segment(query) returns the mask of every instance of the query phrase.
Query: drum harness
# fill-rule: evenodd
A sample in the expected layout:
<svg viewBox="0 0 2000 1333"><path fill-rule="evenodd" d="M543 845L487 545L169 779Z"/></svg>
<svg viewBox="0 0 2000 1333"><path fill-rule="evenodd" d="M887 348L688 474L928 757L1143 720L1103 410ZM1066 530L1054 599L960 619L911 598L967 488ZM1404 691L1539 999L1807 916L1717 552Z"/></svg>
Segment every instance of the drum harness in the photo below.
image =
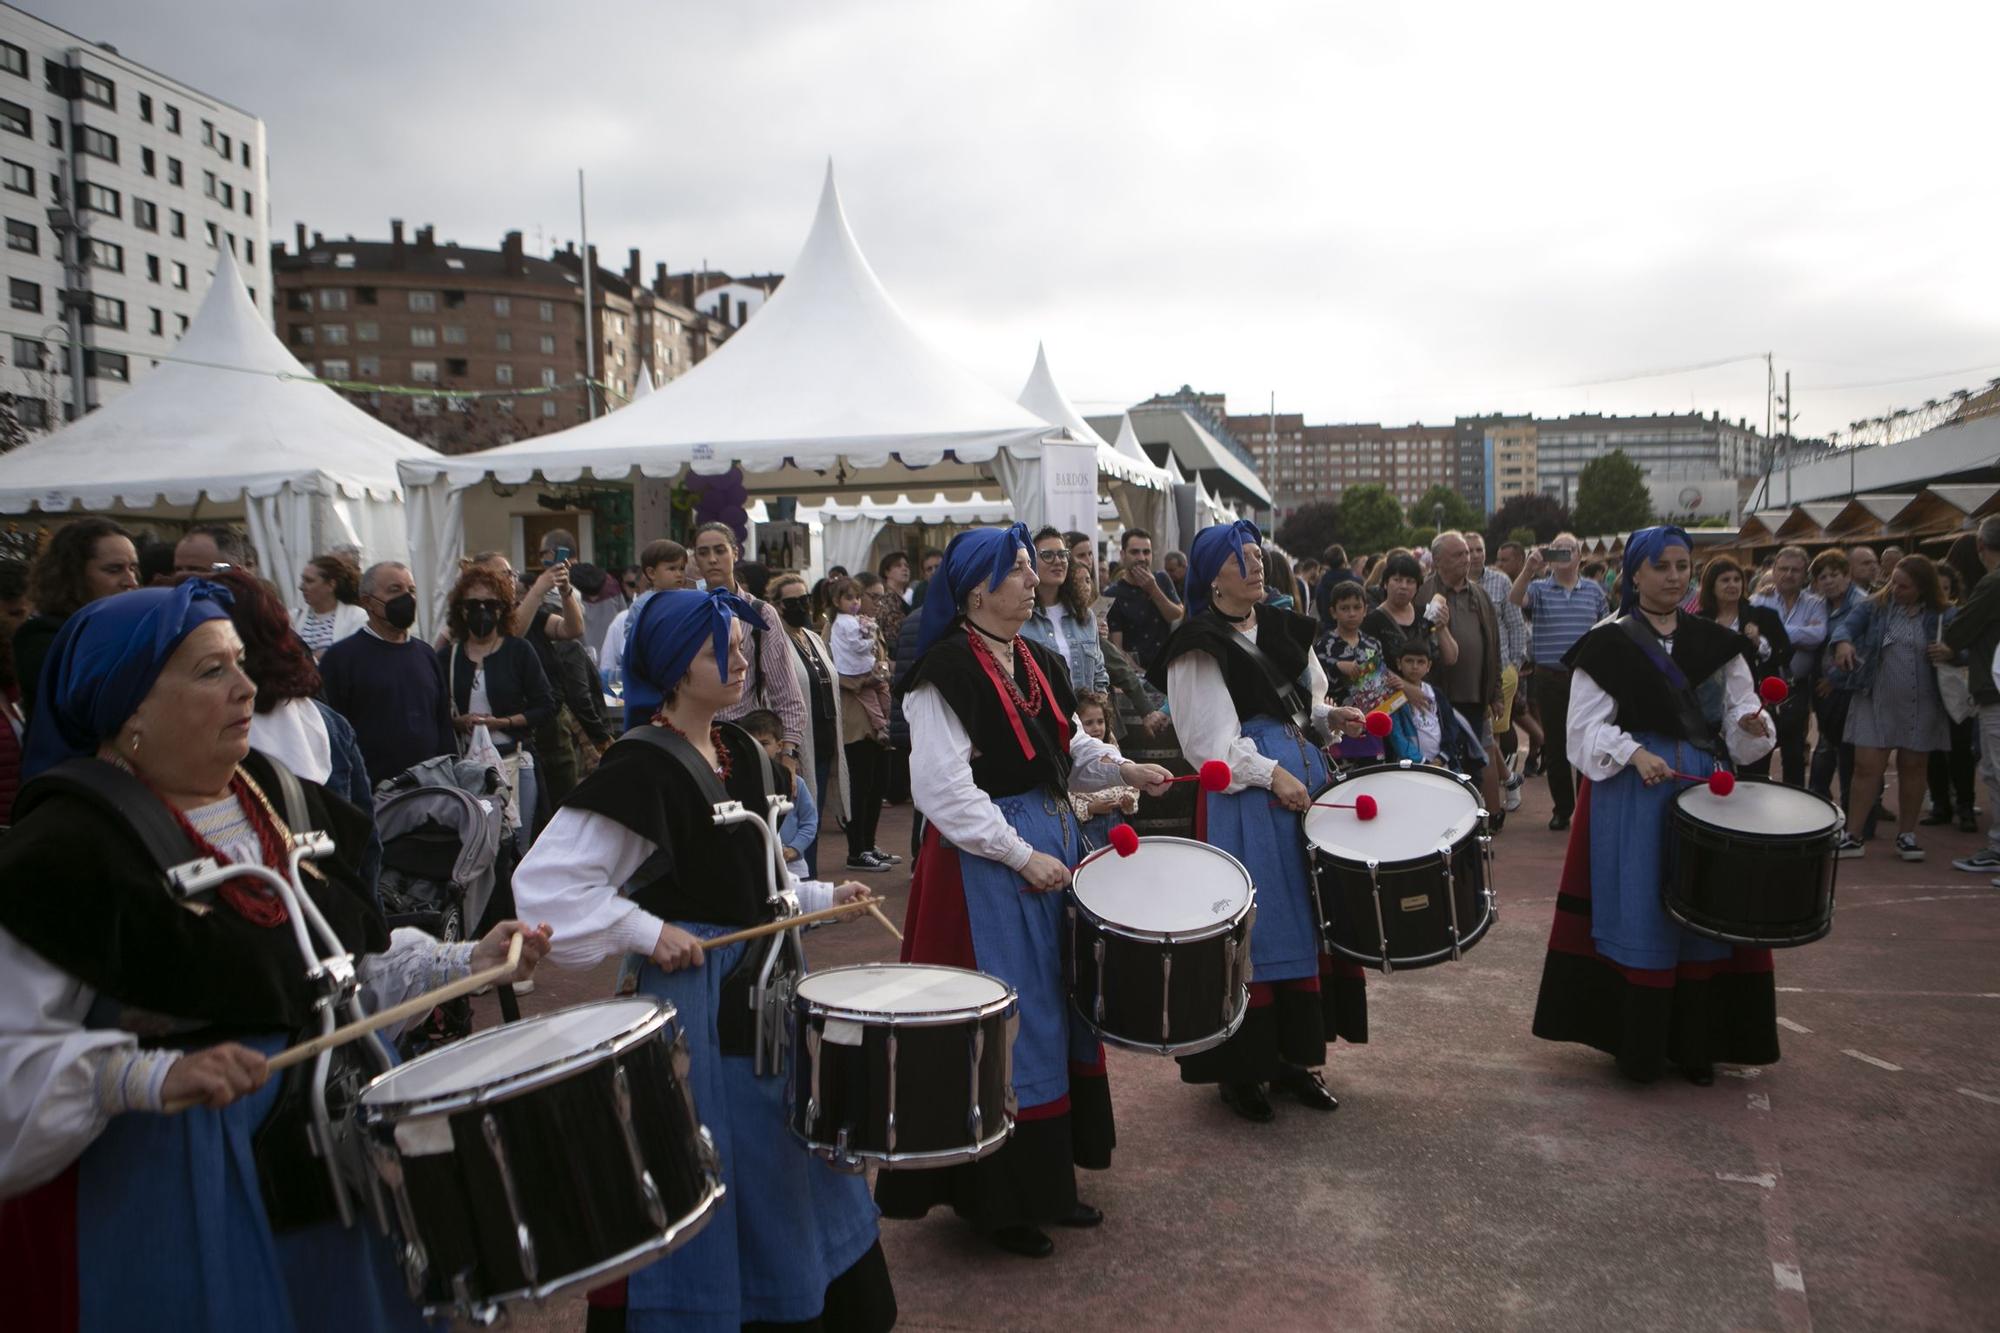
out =
<svg viewBox="0 0 2000 1333"><path fill-rule="evenodd" d="M1721 758L1717 728L1709 720L1688 677L1672 659L1666 642L1639 616L1627 614L1618 617L1616 623L1662 676L1673 701L1677 723L1683 732L1686 742L1714 758Z"/></svg>

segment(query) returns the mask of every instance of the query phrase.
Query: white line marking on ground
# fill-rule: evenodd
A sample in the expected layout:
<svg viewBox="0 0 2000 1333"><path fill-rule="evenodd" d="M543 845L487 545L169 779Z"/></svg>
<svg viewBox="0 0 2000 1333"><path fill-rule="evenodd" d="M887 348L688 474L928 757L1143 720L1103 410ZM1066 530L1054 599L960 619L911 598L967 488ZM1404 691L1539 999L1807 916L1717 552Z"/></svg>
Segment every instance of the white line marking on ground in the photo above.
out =
<svg viewBox="0 0 2000 1333"><path fill-rule="evenodd" d="M1769 1173L1747 1174L1716 1172L1715 1176L1720 1181L1732 1183L1742 1183L1753 1184L1767 1190L1775 1189L1777 1182L1776 1176Z"/></svg>
<svg viewBox="0 0 2000 1333"><path fill-rule="evenodd" d="M1802 1272L1794 1265L1774 1261L1772 1265L1774 1281L1779 1290L1802 1294L1806 1291Z"/></svg>
<svg viewBox="0 0 2000 1333"><path fill-rule="evenodd" d="M1775 987L1778 992L1793 994L1835 995L1884 998L1967 998L2000 999L2000 992L1948 992L1917 990L1897 990L1893 991L1838 988L1820 988L1786 987Z"/></svg>
<svg viewBox="0 0 2000 1333"><path fill-rule="evenodd" d="M1751 1080L1760 1077L1763 1071L1761 1067L1755 1066L1748 1067L1724 1068L1717 1071L1724 1076L1747 1080Z"/></svg>
<svg viewBox="0 0 2000 1333"><path fill-rule="evenodd" d="M1749 1109L1767 1112L1771 1110L1771 1102L1767 1095L1759 1093L1750 1093L1747 1099L1747 1105Z"/></svg>
<svg viewBox="0 0 2000 1333"><path fill-rule="evenodd" d="M1995 1105L2000 1105L2000 1097L1980 1092L1970 1088L1962 1087L1956 1090L1961 1094L1983 1102Z"/></svg>
<svg viewBox="0 0 2000 1333"><path fill-rule="evenodd" d="M1851 1048L1841 1050L1843 1054L1860 1061L1890 1072L1902 1072L1902 1067L1893 1063Z"/></svg>
<svg viewBox="0 0 2000 1333"><path fill-rule="evenodd" d="M1960 901L1982 899L2000 901L2000 895L1990 891L1983 893L1940 894L1897 899L1856 902L1842 902L1835 910L1845 910L1944 901ZM1947 887L1943 886L1907 886L1912 887Z"/></svg>
<svg viewBox="0 0 2000 1333"><path fill-rule="evenodd" d="M1792 1032L1803 1035L1811 1035L1813 1030L1785 1017L1778 1017L1776 1021L1778 1025Z"/></svg>

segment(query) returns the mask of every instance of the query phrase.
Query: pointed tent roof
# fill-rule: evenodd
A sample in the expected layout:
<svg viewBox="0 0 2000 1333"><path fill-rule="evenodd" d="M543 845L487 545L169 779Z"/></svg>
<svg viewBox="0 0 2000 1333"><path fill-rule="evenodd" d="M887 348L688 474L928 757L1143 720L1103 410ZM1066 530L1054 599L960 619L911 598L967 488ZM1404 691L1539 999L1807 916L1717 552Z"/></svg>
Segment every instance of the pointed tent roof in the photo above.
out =
<svg viewBox="0 0 2000 1333"><path fill-rule="evenodd" d="M1066 429L1079 439L1096 445L1098 472L1121 480L1162 490L1169 482L1164 470L1152 464L1134 442L1134 453L1129 455L1115 448L1079 414L1055 381L1049 366L1044 343L1038 345L1034 367L1017 400L1024 407L1051 425Z"/></svg>
<svg viewBox="0 0 2000 1333"><path fill-rule="evenodd" d="M170 355L126 392L74 424L0 457L0 512L67 509L78 501L86 509L192 504L204 493L217 500L274 495L288 486L309 493L393 500L402 495L396 462L433 452L368 415L325 386L283 346L252 303L230 252L223 250L200 310Z"/></svg>
<svg viewBox="0 0 2000 1333"><path fill-rule="evenodd" d="M635 377L633 390L628 399L627 406L637 402L653 393L655 389L650 369L641 364Z"/></svg>
<svg viewBox="0 0 2000 1333"><path fill-rule="evenodd" d="M628 408L561 432L470 455L421 460L404 468L413 485L445 477L454 485L470 485L489 473L506 483L525 481L538 471L550 481L575 480L585 472L604 479L625 479L636 465L646 475L671 476L687 465L699 473L723 473L736 463L752 474L793 467L819 471L882 467L897 459L905 467L930 467L950 457L962 463L988 463L1003 449L1019 457L1034 457L1049 427L936 350L906 319L871 268L851 233L829 164L812 229L780 287L747 323L706 359Z"/></svg>

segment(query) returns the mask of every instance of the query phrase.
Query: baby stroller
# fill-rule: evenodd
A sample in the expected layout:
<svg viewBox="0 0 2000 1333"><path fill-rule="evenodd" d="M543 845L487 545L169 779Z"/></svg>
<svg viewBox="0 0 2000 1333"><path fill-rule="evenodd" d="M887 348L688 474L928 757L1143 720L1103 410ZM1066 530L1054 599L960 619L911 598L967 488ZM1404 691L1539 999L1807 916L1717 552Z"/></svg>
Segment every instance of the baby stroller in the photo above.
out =
<svg viewBox="0 0 2000 1333"><path fill-rule="evenodd" d="M417 765L377 785L375 792L376 822L384 846L378 887L389 927L413 926L448 942L473 937L494 893L504 805L499 774L489 767L444 755ZM405 1060L470 1034L472 1017L470 999L464 997L446 1004L405 1030L397 1045Z"/></svg>

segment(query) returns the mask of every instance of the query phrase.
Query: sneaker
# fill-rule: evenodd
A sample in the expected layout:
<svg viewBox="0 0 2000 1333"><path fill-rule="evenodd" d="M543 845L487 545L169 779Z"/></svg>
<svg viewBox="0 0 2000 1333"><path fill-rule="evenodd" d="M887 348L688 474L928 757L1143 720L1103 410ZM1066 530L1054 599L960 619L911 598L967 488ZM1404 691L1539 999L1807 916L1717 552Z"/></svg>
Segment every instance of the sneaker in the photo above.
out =
<svg viewBox="0 0 2000 1333"><path fill-rule="evenodd" d="M1511 771L1503 784L1508 791L1518 791L1524 780L1521 774L1517 771Z"/></svg>
<svg viewBox="0 0 2000 1333"><path fill-rule="evenodd" d="M1835 853L1839 859L1855 859L1865 856L1866 848L1862 840L1850 833L1843 833Z"/></svg>
<svg viewBox="0 0 2000 1333"><path fill-rule="evenodd" d="M1918 862L1925 860L1925 853L1913 834L1899 834L1896 839L1896 849L1899 856L1903 861Z"/></svg>
<svg viewBox="0 0 2000 1333"><path fill-rule="evenodd" d="M891 868L889 864L879 860L869 853L864 853L859 856L852 856L845 862L847 870L868 873L884 873Z"/></svg>
<svg viewBox="0 0 2000 1333"><path fill-rule="evenodd" d="M886 862L891 865L900 864L903 858L898 855L888 852L878 847L870 848L870 854Z"/></svg>
<svg viewBox="0 0 2000 1333"><path fill-rule="evenodd" d="M1510 784L1506 790L1503 800L1503 811L1512 812L1518 810L1522 802L1521 796L1517 784Z"/></svg>
<svg viewBox="0 0 2000 1333"><path fill-rule="evenodd" d="M1969 873L1989 873L2000 872L2000 853L1989 847L1953 861L1953 869Z"/></svg>

